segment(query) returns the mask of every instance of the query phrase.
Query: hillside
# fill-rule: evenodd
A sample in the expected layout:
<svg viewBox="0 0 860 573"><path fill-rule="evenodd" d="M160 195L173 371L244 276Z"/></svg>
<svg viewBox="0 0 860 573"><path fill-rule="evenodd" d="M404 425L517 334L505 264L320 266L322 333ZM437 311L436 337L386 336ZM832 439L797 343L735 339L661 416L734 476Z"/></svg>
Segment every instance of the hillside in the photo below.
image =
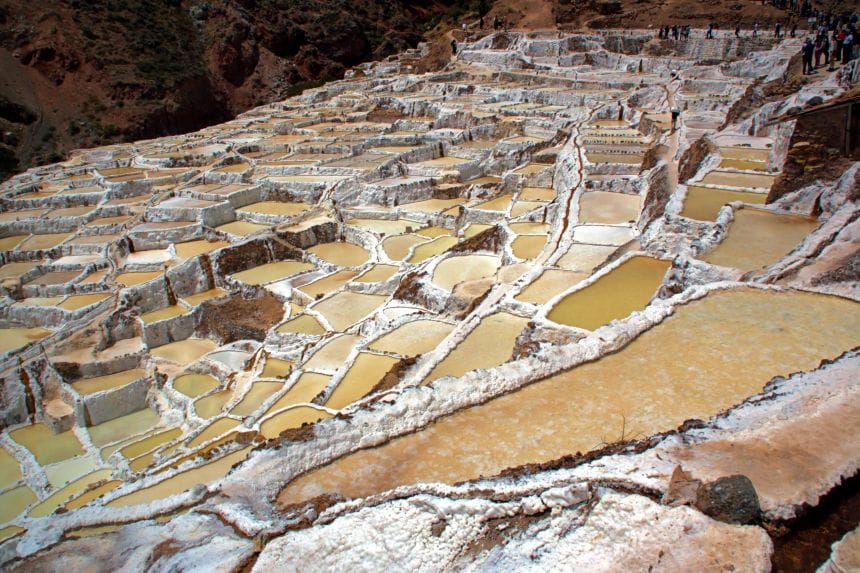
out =
<svg viewBox="0 0 860 573"><path fill-rule="evenodd" d="M257 104L290 96L308 85L342 76L344 70L362 61L381 58L417 44L425 20L447 9L443 3L412 3L407 0L365 0L360 2L293 0L145 0L137 1L36 0L24 3L13 0L0 0L0 175L42 163L61 160L70 149L189 131L222 121Z"/></svg>

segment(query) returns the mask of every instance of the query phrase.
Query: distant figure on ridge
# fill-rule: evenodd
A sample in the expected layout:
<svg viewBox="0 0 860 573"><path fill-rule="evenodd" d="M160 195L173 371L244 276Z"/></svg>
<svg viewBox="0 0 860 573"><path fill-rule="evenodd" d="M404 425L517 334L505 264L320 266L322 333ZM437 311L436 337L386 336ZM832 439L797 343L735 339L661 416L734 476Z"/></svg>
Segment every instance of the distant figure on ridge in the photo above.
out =
<svg viewBox="0 0 860 573"><path fill-rule="evenodd" d="M673 107L671 110L671 126L672 132L676 131L677 127L677 122L681 112L679 108Z"/></svg>
<svg viewBox="0 0 860 573"><path fill-rule="evenodd" d="M757 39L758 25L757 21L754 21L752 29L752 37Z"/></svg>
<svg viewBox="0 0 860 573"><path fill-rule="evenodd" d="M740 33L741 27L739 22L738 22L735 27L735 34L736 38L740 38Z"/></svg>
<svg viewBox="0 0 860 573"><path fill-rule="evenodd" d="M706 34L706 39L713 39L713 24L709 22Z"/></svg>
<svg viewBox="0 0 860 573"><path fill-rule="evenodd" d="M775 38L780 39L781 37L781 23L776 23L775 28Z"/></svg>
<svg viewBox="0 0 860 573"><path fill-rule="evenodd" d="M452 39L451 41L452 55L456 55L457 53L458 45L456 39Z"/></svg>

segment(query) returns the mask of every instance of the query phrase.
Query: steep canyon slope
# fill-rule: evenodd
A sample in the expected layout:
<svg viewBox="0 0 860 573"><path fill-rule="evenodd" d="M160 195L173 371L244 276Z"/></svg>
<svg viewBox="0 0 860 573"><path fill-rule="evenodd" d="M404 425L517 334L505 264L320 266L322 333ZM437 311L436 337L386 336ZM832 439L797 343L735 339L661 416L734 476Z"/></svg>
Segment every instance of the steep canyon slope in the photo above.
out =
<svg viewBox="0 0 860 573"><path fill-rule="evenodd" d="M407 0L318 0L142 0L137 2L66 0L0 0L0 178L28 166L60 160L71 149L191 131L229 118L250 107L289 96L310 84L340 77L346 69L358 63L396 53L419 42L422 22L447 8L443 2L420 3Z"/></svg>

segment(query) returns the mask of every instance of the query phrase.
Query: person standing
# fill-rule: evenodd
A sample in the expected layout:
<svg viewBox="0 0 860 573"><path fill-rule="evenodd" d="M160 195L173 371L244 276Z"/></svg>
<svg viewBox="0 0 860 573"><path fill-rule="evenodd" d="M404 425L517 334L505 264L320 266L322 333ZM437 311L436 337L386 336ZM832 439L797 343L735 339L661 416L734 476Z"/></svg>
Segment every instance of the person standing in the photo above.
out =
<svg viewBox="0 0 860 573"><path fill-rule="evenodd" d="M846 64L852 59L853 55L853 51L854 35L851 29L849 28L842 43L842 63Z"/></svg>
<svg viewBox="0 0 860 573"><path fill-rule="evenodd" d="M752 37L757 39L758 25L757 21L754 21L752 29Z"/></svg>
<svg viewBox="0 0 860 573"><path fill-rule="evenodd" d="M791 38L795 38L796 37L797 23L795 22L793 22L790 30L790 34Z"/></svg>
<svg viewBox="0 0 860 573"><path fill-rule="evenodd" d="M820 68L820 62L823 50L823 41L821 35L818 35L814 43L814 69Z"/></svg>
<svg viewBox="0 0 860 573"><path fill-rule="evenodd" d="M456 56L457 52L458 46L456 39L452 39L451 42L452 55Z"/></svg>
<svg viewBox="0 0 860 573"><path fill-rule="evenodd" d="M802 48L803 75L808 75L812 73L812 62L814 50L814 45L811 39L808 36Z"/></svg>
<svg viewBox="0 0 860 573"><path fill-rule="evenodd" d="M832 71L836 70L835 65L838 61L840 57L841 51L841 47L838 38L838 34L837 30L834 30L831 37L830 44L830 57L828 71Z"/></svg>
<svg viewBox="0 0 860 573"><path fill-rule="evenodd" d="M713 39L713 24L709 22L706 34L706 39Z"/></svg>
<svg viewBox="0 0 860 573"><path fill-rule="evenodd" d="M781 36L781 23L776 23L775 28L775 38L780 40Z"/></svg>
<svg viewBox="0 0 860 573"><path fill-rule="evenodd" d="M740 22L737 22L735 28L735 34L736 38L740 38L740 33L741 27Z"/></svg>

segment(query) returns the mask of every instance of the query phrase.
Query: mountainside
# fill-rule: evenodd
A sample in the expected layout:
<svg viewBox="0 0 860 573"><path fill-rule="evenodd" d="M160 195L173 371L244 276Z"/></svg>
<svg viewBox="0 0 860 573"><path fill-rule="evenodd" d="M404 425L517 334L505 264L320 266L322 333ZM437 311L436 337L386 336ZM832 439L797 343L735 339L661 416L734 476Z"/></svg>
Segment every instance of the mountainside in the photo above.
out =
<svg viewBox="0 0 860 573"><path fill-rule="evenodd" d="M254 105L292 95L307 85L341 76L347 67L401 51L419 42L422 24L448 7L442 2L414 4L407 0L233 0L100 0L28 1L0 0L0 176L40 163L60 160L69 149L188 131L223 120Z"/></svg>

